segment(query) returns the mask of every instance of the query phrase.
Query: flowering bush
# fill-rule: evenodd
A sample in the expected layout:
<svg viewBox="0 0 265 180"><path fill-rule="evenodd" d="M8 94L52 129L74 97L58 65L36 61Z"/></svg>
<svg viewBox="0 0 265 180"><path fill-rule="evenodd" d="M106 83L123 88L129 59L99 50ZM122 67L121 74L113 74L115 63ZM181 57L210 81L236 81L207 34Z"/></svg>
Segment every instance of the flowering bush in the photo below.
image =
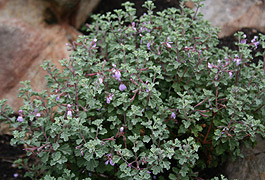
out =
<svg viewBox="0 0 265 180"><path fill-rule="evenodd" d="M29 168L27 175L37 179L91 179L147 179L156 178L189 180L198 178L198 171L215 166L225 161L228 152L235 157L240 155L239 145L243 142L249 144L255 141L255 134L264 134L264 91L265 87L264 70L261 63L257 65L252 63L251 51L259 45L265 46L263 35L259 42L257 37L248 43L242 32L237 34L239 51L218 48L217 30L211 27L208 22L203 20L201 15L187 8L181 3L181 9L171 8L153 15L154 4L148 0L143 6L147 8L147 13L137 19L135 15L136 11L129 2L124 4L126 11L120 10L104 15L94 15L95 22L88 26L89 35L83 36L68 46L72 53L69 59L60 61L64 68L62 73L47 61L42 66L49 74L47 78L50 91L34 92L31 88L29 82L24 82L25 87L20 89L20 96L24 98L25 104L19 112L18 117L11 117L12 112L3 99L0 104L0 119L7 119L15 129L12 144L24 144L30 160L17 162ZM198 10L201 5L201 0L194 0Z"/></svg>

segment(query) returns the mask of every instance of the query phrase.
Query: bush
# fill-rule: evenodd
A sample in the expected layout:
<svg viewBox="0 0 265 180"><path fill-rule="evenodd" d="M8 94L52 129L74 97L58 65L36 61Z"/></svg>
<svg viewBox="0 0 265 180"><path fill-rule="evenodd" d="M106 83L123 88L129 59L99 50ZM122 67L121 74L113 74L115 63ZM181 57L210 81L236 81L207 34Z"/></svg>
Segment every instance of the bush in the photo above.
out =
<svg viewBox="0 0 265 180"><path fill-rule="evenodd" d="M124 3L126 11L120 10L104 15L94 15L95 22L88 26L89 35L80 37L77 41L67 45L73 51L69 59L60 60L64 72L61 72L47 61L42 66L50 75L46 77L50 91L36 92L32 90L28 81L24 83L25 87L20 89L20 96L24 98L25 102L17 117L11 117L12 112L3 99L0 104L1 119L7 119L15 129L12 144L24 144L29 157L26 162L20 161L21 164L30 168L27 175L33 178L54 179L91 179L149 179L153 178L189 180L199 176L197 172L209 167L214 167L224 162L229 152L235 157L240 155L239 145L243 143L251 145L257 134L265 135L264 130L264 93L265 85L264 74L261 62L257 65L252 63L251 51L260 43L264 47L264 35L259 42L256 37L250 42L246 42L244 33L238 33L238 51L233 51L226 48L218 49L217 29L210 27L209 22L202 20L202 15L187 8L181 3L181 9L170 8L154 15L152 11L155 7L150 0L143 5L147 8L147 13L137 19L135 15L136 11L131 3ZM198 9L201 5L201 0L194 0Z"/></svg>

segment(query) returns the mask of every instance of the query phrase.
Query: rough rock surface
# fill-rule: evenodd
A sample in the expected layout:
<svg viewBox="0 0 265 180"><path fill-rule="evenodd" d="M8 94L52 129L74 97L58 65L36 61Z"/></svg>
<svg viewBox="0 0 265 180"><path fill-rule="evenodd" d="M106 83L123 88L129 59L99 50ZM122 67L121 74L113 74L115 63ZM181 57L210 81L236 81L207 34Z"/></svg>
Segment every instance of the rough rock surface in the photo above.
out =
<svg viewBox="0 0 265 180"><path fill-rule="evenodd" d="M247 149L244 145L241 149L242 154L243 152L244 158L239 158L234 162L231 160L228 161L225 171L225 173L228 179L249 180L265 180L265 140L259 136L257 138L257 142L258 142L254 149L248 148Z"/></svg>
<svg viewBox="0 0 265 180"><path fill-rule="evenodd" d="M22 104L22 99L17 99L18 89L21 86L19 82L21 81L30 80L33 88L33 90L39 91L46 88L44 77L45 73L40 67L44 60L49 60L53 63L59 66L58 60L69 57L69 53L65 45L66 43L71 42L77 38L80 34L75 28L79 27L85 20L99 0L0 0L0 65L1 69L0 74L0 99L8 99L8 104L12 106L16 112Z"/></svg>
<svg viewBox="0 0 265 180"><path fill-rule="evenodd" d="M260 31L265 32L265 1L263 0L214 0L216 1L210 0L205 0L204 7L199 10L204 16L204 18L210 21L213 26L221 27L221 32L219 33L219 37L229 36L238 30L245 27L258 29Z"/></svg>
<svg viewBox="0 0 265 180"><path fill-rule="evenodd" d="M0 18L17 18L30 24L34 26L38 26L47 24L51 24L70 25L76 28L79 28L81 24L85 21L92 11L95 6L97 5L100 0L0 0Z"/></svg>

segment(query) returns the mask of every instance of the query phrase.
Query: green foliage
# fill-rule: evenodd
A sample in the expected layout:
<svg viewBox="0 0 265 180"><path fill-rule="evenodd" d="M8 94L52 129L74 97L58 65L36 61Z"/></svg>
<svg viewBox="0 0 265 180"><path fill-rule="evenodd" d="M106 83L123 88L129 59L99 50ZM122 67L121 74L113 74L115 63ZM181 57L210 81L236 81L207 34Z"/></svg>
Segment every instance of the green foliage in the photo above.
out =
<svg viewBox="0 0 265 180"><path fill-rule="evenodd" d="M28 174L31 178L54 179L137 179L150 179L154 176L167 179L180 179L185 180L192 179L198 176L194 171L216 166L226 159L226 152L230 152L234 156L240 155L239 145L243 142L249 144L255 141L256 134L264 134L264 94L265 84L264 73L261 63L257 65L251 64L252 57L251 52L257 41L246 43L240 42L245 36L241 33L237 34L239 51L232 51L226 48L220 49L216 47L218 43L217 30L211 27L207 21L202 20L201 15L181 5L181 9L170 8L153 15L154 4L148 0L144 5L149 11L137 20L136 12L131 3L124 3L126 11L116 10L114 14L94 15L95 22L88 27L88 36L80 36L78 40L68 46L73 50L69 60L61 60L62 72L49 62L45 62L42 66L49 74L47 80L50 92L33 92L28 81L24 83L25 87L20 89L20 95L25 101L17 119L8 117L12 112L9 107L4 106L5 101L0 101L0 119L7 119L15 129L12 144L25 144L28 156L36 159L33 164L27 163L32 170ZM200 7L201 0L196 0L196 7ZM264 47L264 35L259 42Z"/></svg>

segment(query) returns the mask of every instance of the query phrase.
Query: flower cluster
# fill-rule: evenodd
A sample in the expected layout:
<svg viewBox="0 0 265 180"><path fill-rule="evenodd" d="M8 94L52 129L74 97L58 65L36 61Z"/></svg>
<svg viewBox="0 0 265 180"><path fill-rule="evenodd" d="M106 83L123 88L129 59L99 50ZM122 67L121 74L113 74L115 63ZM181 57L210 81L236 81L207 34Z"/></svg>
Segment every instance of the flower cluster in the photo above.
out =
<svg viewBox="0 0 265 180"><path fill-rule="evenodd" d="M20 110L19 111L19 115L17 119L18 122L23 122L24 121L22 113L24 111Z"/></svg>

